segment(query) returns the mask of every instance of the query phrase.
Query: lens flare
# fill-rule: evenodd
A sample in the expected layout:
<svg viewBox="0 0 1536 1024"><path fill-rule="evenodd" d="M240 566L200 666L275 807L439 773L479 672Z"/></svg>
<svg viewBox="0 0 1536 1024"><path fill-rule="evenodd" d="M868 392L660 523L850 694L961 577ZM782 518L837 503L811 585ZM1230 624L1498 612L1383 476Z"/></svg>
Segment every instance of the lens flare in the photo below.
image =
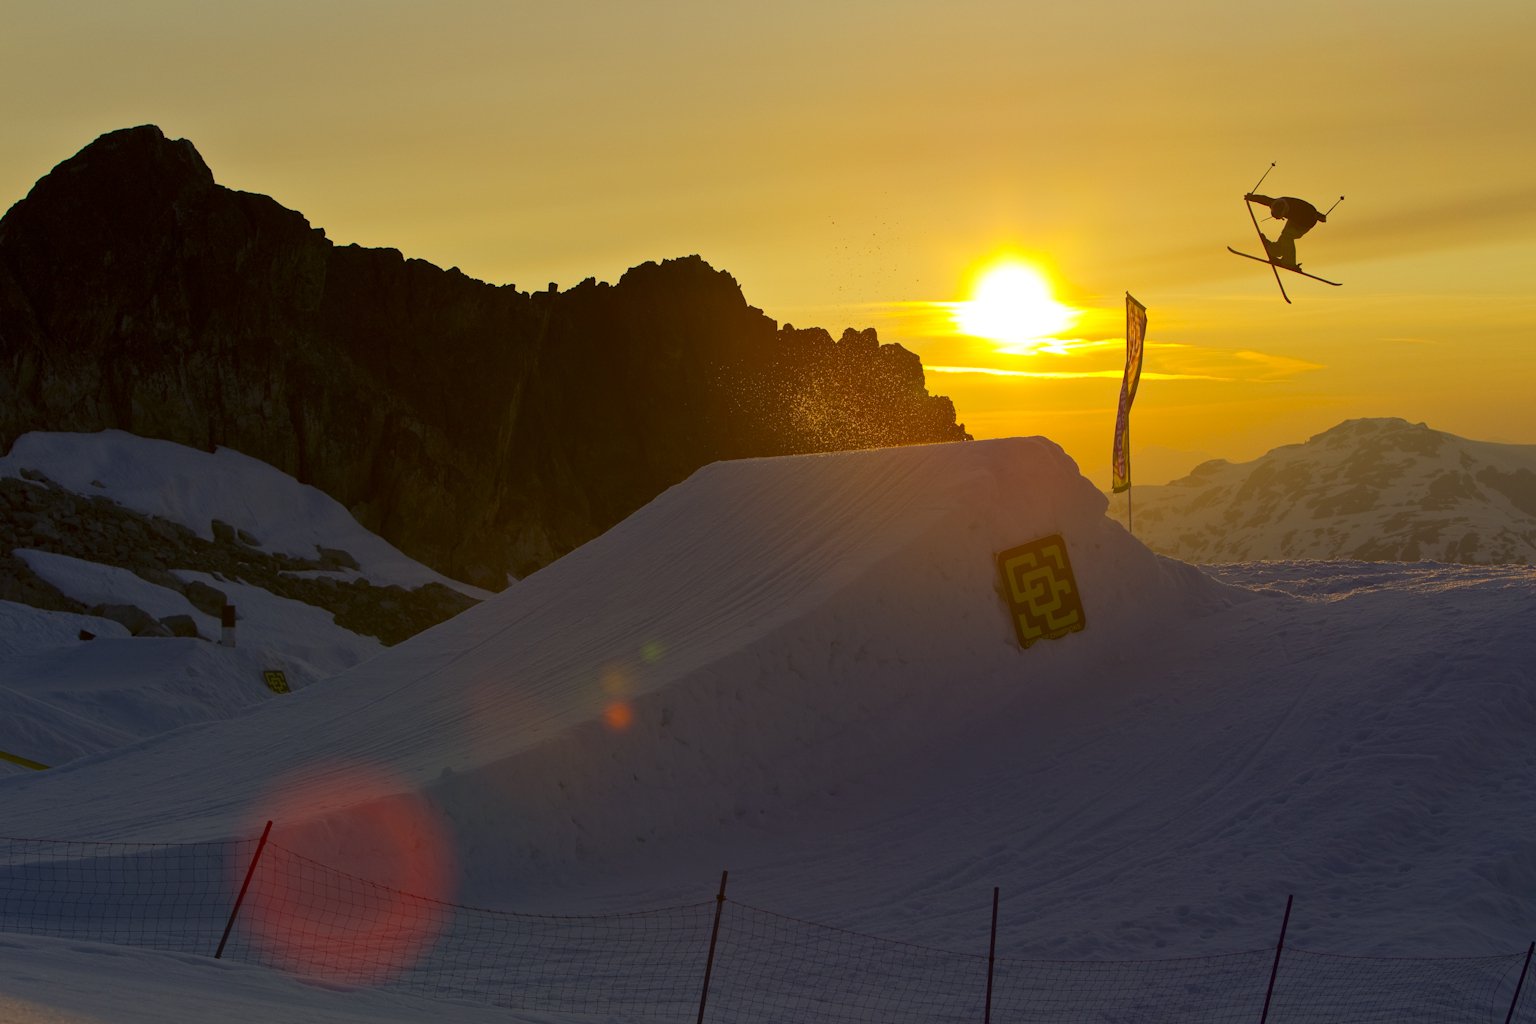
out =
<svg viewBox="0 0 1536 1024"><path fill-rule="evenodd" d="M600 686L603 693L611 697L621 697L626 695L631 691L632 687L629 675L621 666L609 665L602 670L600 682Z"/></svg>
<svg viewBox="0 0 1536 1024"><path fill-rule="evenodd" d="M623 701L615 701L605 706L602 717L605 725L612 731L619 732L627 730L633 723L634 713L630 704Z"/></svg>
<svg viewBox="0 0 1536 1024"><path fill-rule="evenodd" d="M407 970L431 947L443 927L455 873L444 826L424 800L380 771L335 766L315 768L281 781L261 807L259 816L274 822L270 840L257 861L240 917L244 931L273 964L313 979L344 984L378 984ZM230 864L238 887L250 864Z"/></svg>

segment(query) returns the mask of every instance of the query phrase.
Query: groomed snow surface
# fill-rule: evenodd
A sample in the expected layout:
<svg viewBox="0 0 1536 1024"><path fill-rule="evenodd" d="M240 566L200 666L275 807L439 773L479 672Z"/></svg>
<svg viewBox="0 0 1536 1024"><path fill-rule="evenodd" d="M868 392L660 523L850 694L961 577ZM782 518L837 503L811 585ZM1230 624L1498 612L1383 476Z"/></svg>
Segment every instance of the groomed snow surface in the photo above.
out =
<svg viewBox="0 0 1536 1024"><path fill-rule="evenodd" d="M411 806L434 824L402 842L448 866L443 901L513 911L590 914L710 901L726 867L732 900L795 918L942 949L985 953L993 887L999 888L998 956L1085 960L1187 957L1273 948L1287 894L1296 898L1287 942L1301 949L1394 957L1521 955L1536 933L1536 631L1536 572L1524 567L1263 562L1201 569L1155 556L1106 516L1106 500L1053 442L1023 438L717 464L704 468L603 536L456 618L302 690L40 772L0 777L0 832L15 837L169 844L251 839L272 818L274 844L353 875L407 889L380 808ZM508 1012L302 979L245 963L8 933L0 936L0 1021L508 1020ZM1020 649L999 592L996 553L1053 533L1066 539L1086 629ZM111 706L83 702L38 730L114 730ZM54 647L58 672L86 691L112 667ZM300 529L257 517L246 528L266 542ZM52 640L39 637L24 657L47 661Z"/></svg>

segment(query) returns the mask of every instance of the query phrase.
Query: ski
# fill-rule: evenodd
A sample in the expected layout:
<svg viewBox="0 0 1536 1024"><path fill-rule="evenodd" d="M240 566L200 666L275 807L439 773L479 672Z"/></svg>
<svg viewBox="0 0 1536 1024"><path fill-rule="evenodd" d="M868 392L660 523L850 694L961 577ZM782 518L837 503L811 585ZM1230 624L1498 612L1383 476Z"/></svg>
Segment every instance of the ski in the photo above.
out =
<svg viewBox="0 0 1536 1024"><path fill-rule="evenodd" d="M1249 213L1252 222L1261 244L1267 253L1270 248L1260 228L1256 217L1253 212L1252 203L1247 201L1245 195L1245 208ZM1292 304L1273 262L1269 258L1262 261L1270 264L1278 287L1282 297L1287 304ZM1256 191L1258 186L1262 184L1264 179L1276 164L1272 162L1254 188L1249 190L1250 194ZM1237 253L1242 256L1247 254ZM1228 247L1230 251L1237 252L1232 250Z"/></svg>
<svg viewBox="0 0 1536 1024"><path fill-rule="evenodd" d="M1267 264L1273 267L1286 270L1332 286L1341 286L1342 282L1326 279L1289 265L1239 251L1229 246L1228 251L1236 255Z"/></svg>

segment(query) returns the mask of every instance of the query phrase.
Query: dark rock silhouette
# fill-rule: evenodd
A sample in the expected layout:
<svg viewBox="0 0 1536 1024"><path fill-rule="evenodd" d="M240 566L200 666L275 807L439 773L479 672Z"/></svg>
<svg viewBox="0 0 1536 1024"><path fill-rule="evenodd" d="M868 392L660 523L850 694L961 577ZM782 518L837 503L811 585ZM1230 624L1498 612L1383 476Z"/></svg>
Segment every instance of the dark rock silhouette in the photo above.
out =
<svg viewBox="0 0 1536 1024"><path fill-rule="evenodd" d="M736 280L693 256L635 267L612 286L589 280L563 293L493 286L390 250L334 245L302 216L267 197L221 187L191 143L142 125L103 136L46 175L0 222L0 447L29 430L122 430L210 450L222 444L268 462L345 503L359 521L418 560L457 578L495 589L593 537L696 469L718 459L966 439L949 399L928 394L918 357L863 330L834 341L826 331L783 328L746 302Z"/></svg>

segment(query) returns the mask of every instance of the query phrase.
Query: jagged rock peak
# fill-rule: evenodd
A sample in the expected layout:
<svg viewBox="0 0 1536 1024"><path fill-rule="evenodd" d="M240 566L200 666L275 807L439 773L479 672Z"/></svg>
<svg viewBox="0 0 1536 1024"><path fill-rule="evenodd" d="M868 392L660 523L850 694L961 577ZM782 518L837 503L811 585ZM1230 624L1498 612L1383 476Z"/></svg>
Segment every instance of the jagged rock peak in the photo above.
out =
<svg viewBox="0 0 1536 1024"><path fill-rule="evenodd" d="M29 204L50 205L56 200L113 208L151 203L161 203L189 189L204 189L214 186L213 174L192 143L186 139L169 140L160 128L151 124L107 132L58 165L35 184L29 195L12 209L13 214Z"/></svg>
<svg viewBox="0 0 1536 1024"><path fill-rule="evenodd" d="M715 268L698 254L693 254L660 261L649 261L629 269L621 277L618 284L675 291L685 291L696 296L711 295L716 298L746 305L744 294L738 281L728 272Z"/></svg>
<svg viewBox="0 0 1536 1024"><path fill-rule="evenodd" d="M87 145L79 153L60 164L61 169L81 166L114 164L119 167L140 166L153 167L161 173L209 183L213 182L213 174L192 142L186 139L169 139L157 125L146 124L105 133Z"/></svg>
<svg viewBox="0 0 1536 1024"><path fill-rule="evenodd" d="M391 250L334 245L302 215L267 196L219 186L195 149L147 124L101 137L55 169L0 221L0 365L0 448L27 430L120 430L208 450L221 445L262 460L340 500L361 524L440 572L495 590L592 538L703 465L724 459L966 439L950 400L927 393L919 359L863 330L835 345L826 331L785 331L745 299L737 279L693 255L634 267L612 286L590 279L566 291L500 289Z"/></svg>

